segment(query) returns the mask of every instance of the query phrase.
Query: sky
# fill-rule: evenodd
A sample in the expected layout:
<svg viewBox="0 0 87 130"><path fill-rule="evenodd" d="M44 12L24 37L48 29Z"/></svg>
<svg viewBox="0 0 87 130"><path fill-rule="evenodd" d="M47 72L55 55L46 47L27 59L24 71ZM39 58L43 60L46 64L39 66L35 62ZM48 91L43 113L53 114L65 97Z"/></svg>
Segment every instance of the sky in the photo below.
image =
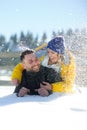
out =
<svg viewBox="0 0 87 130"><path fill-rule="evenodd" d="M40 38L44 32L46 32L48 37L49 37L52 35L52 31L58 32L56 31L64 29L65 31L70 28L74 29L79 28L79 29L87 27L87 1L85 0L0 0L0 35L4 35L8 40L10 36L16 33L18 35L20 35L21 30L22 31L26 34L29 31L34 34L34 36L38 35Z"/></svg>

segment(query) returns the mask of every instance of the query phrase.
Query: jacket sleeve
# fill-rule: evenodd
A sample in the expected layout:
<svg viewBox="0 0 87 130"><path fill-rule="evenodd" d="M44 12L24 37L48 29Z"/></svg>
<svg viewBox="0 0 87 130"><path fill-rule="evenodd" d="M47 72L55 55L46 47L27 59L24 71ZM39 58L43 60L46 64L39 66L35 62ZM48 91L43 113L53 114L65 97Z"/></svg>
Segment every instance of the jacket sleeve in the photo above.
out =
<svg viewBox="0 0 87 130"><path fill-rule="evenodd" d="M12 81L14 79L18 79L19 83L20 81L21 83L22 73L24 69L23 65L21 64L23 63L18 63L20 64L17 64L13 70L11 77Z"/></svg>
<svg viewBox="0 0 87 130"><path fill-rule="evenodd" d="M57 82L52 84L53 92L72 92L73 91L73 87L75 79L75 75L76 71L75 61L73 55L69 52L70 57L70 61L69 64L65 65L63 64L61 68L61 76L63 80L62 82Z"/></svg>

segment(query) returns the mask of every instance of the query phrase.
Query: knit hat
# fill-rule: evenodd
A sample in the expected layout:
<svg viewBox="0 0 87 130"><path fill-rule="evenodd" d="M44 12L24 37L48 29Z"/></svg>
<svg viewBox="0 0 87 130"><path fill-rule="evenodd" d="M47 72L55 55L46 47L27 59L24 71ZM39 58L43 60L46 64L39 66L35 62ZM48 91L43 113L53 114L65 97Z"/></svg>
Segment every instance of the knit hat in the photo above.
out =
<svg viewBox="0 0 87 130"><path fill-rule="evenodd" d="M64 38L60 36L58 37L57 37L49 41L47 47L48 48L54 51L55 52L57 52L59 54L64 54L65 50L64 42Z"/></svg>

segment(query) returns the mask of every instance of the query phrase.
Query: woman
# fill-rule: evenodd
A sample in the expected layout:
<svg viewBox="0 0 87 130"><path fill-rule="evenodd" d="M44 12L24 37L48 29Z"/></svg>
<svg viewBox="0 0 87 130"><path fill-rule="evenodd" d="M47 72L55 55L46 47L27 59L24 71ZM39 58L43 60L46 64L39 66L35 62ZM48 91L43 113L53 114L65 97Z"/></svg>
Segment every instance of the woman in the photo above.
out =
<svg viewBox="0 0 87 130"><path fill-rule="evenodd" d="M58 72L62 73L61 74L62 80L61 82L57 82L52 84L51 83L53 92L72 92L73 90L73 86L75 79L75 61L73 56L68 50L67 52L64 44L64 38L59 36L60 37L57 37L49 41L47 47L47 55L44 57L42 57L40 58L43 66L48 66L46 67L52 68ZM22 64L22 63L18 64L14 69L12 75L12 80L13 84L17 86L17 85L21 80L22 72L24 68Z"/></svg>

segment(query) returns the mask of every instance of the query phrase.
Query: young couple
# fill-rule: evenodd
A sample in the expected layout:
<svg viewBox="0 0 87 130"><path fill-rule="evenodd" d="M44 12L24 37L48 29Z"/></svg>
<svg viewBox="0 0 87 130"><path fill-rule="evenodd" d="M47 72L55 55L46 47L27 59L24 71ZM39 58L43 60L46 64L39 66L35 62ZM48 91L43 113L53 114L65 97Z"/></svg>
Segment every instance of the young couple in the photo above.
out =
<svg viewBox="0 0 87 130"><path fill-rule="evenodd" d="M47 47L47 55L44 57L40 57L42 58L38 59L33 51L29 50L24 51L21 55L21 59L22 63L19 63L14 69L12 75L12 81L15 86L16 84L16 88L15 91L19 97L24 96L27 94L38 94L42 96L47 96L53 92L72 92L73 88L73 84L75 79L75 63L73 55L68 51L66 51L64 43L64 38L59 36L49 41ZM40 62L41 60L41 64Z"/></svg>

